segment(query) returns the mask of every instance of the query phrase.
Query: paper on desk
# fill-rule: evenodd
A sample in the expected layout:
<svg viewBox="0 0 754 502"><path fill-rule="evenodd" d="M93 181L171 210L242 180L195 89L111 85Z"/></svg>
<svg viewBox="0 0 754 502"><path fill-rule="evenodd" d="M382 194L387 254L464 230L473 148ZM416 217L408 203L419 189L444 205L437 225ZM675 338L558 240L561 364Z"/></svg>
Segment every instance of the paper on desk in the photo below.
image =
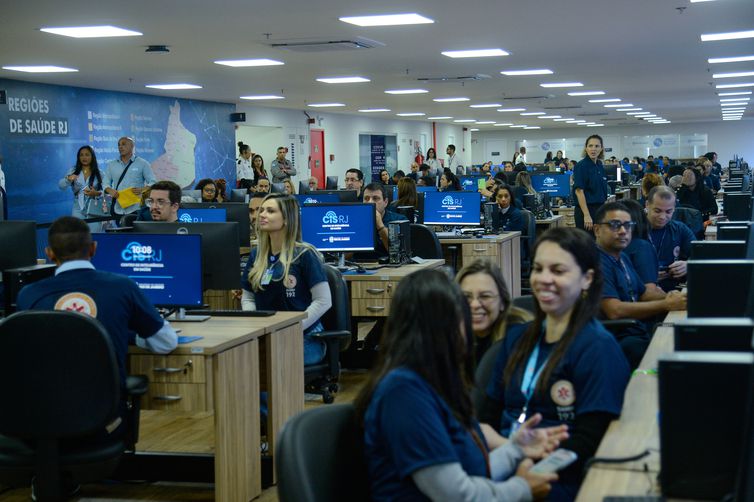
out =
<svg viewBox="0 0 754 502"><path fill-rule="evenodd" d="M118 190L119 195L117 201L122 208L126 208L136 204L140 203L141 199L140 196L135 194L132 187L129 187L122 190Z"/></svg>

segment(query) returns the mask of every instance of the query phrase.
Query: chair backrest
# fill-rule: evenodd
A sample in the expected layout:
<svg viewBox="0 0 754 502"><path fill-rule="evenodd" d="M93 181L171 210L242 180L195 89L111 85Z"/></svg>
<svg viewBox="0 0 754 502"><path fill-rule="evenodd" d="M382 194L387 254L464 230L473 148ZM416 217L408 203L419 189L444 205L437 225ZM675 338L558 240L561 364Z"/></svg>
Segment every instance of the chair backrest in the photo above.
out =
<svg viewBox="0 0 754 502"><path fill-rule="evenodd" d="M0 186L0 221L7 219L7 198L5 190Z"/></svg>
<svg viewBox="0 0 754 502"><path fill-rule="evenodd" d="M443 259L443 254L441 245L437 236L430 228L424 225L411 223L410 227L411 239L411 246L413 254L424 259Z"/></svg>
<svg viewBox="0 0 754 502"><path fill-rule="evenodd" d="M698 238L703 238L704 229L702 213L696 208L685 206L680 206L675 209L672 218L678 221L680 221L687 225Z"/></svg>
<svg viewBox="0 0 754 502"><path fill-rule="evenodd" d="M351 327L351 313L348 289L346 282L342 275L335 267L325 264L324 267L331 293L332 299L332 307L322 316L321 321L325 329L329 331L350 331Z"/></svg>
<svg viewBox="0 0 754 502"><path fill-rule="evenodd" d="M527 209L520 209L525 223L523 236L530 242L532 248L536 235L536 219L532 212Z"/></svg>
<svg viewBox="0 0 754 502"><path fill-rule="evenodd" d="M6 318L0 325L0 349L5 356L0 368L0 393L3 397L3 411L0 415L0 434L23 438L53 439L86 435L100 430L115 417L119 407L120 389L118 366L112 342L104 327L96 319L80 314L63 311L23 311Z"/></svg>
<svg viewBox="0 0 754 502"><path fill-rule="evenodd" d="M529 312L534 316L536 312L535 304L535 300L533 295L523 295L518 297L517 297L512 300L512 306L520 308Z"/></svg>
<svg viewBox="0 0 754 502"><path fill-rule="evenodd" d="M472 389L471 394L472 403L478 417L481 410L484 397L487 386L491 378L498 355L502 347L502 339L491 345L484 354L477 367L475 373L475 384Z"/></svg>
<svg viewBox="0 0 754 502"><path fill-rule="evenodd" d="M288 420L279 437L275 457L278 479L278 496L281 502L308 502L343 501L356 502L369 500L367 470L363 453L363 433L357 423L354 407L350 404L337 404L307 410Z"/></svg>

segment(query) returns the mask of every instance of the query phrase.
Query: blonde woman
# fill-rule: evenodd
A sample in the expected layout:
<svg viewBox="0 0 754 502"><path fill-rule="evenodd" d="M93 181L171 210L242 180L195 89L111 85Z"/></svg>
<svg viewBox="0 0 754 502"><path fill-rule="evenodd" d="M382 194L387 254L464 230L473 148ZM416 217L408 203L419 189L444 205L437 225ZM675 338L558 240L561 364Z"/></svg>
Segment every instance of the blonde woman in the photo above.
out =
<svg viewBox="0 0 754 502"><path fill-rule="evenodd" d="M269 194L262 202L257 218L258 244L252 251L242 277L242 310L302 311L308 315L303 321L304 337L304 365L312 365L322 360L325 353L324 344L310 336L323 330L320 318L332 305L331 294L320 256L311 245L301 241L298 201L293 196L281 194Z"/></svg>

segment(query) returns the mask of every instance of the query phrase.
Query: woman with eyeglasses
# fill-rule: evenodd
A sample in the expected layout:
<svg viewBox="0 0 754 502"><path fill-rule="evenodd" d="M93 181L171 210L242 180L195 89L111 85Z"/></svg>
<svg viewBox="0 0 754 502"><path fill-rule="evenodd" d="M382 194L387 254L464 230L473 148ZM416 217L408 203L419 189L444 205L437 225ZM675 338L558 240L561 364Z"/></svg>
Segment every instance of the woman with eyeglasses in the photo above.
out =
<svg viewBox="0 0 754 502"><path fill-rule="evenodd" d="M479 259L462 268L456 276L456 282L460 287L470 309L472 328L475 344L474 352L477 364L492 344L504 338L507 327L531 321L533 317L529 312L512 305L510 293L500 268L488 260Z"/></svg>
<svg viewBox="0 0 754 502"><path fill-rule="evenodd" d="M209 178L205 178L198 182L194 189L200 191L201 198L201 202L206 203L213 203L217 202L217 187L214 181Z"/></svg>
<svg viewBox="0 0 754 502"><path fill-rule="evenodd" d="M379 359L355 403L357 416L364 429L364 450L370 481L370 496L373 501L404 500L489 500L522 501L545 497L556 474L535 474L530 471L532 461L524 457L541 457L568 436L564 428L534 429L541 417L533 415L506 444L491 450L475 417L469 393L472 380L473 356L472 327L467 304L459 288L443 272L436 270L420 270L401 280L391 301L391 310L380 345ZM416 305L433 305L433 309L417 309Z"/></svg>
<svg viewBox="0 0 754 502"><path fill-rule="evenodd" d="M510 436L534 414L542 414L542 426L568 425L571 435L560 447L576 452L579 460L559 473L560 481L553 489L548 500L573 500L577 494L584 463L593 456L610 422L620 415L624 393L629 377L628 364L613 336L596 320L600 302L603 280L599 255L591 236L582 230L569 228L557 228L546 231L536 242L530 280L535 300L535 319L531 323L509 328L496 362L492 377L486 389L485 402L480 413L480 421L497 425L503 436Z"/></svg>

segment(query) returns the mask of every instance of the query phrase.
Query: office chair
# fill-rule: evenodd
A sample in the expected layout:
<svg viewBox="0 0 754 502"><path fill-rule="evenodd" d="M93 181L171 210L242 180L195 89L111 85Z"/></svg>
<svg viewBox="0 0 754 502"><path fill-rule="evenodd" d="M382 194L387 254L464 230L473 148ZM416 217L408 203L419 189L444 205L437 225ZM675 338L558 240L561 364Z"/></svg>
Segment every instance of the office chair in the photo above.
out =
<svg viewBox="0 0 754 502"><path fill-rule="evenodd" d="M307 392L321 394L325 403L329 404L334 401L333 393L337 392L340 369L339 353L349 347L352 336L351 331L351 319L349 293L347 285L340 272L332 266L324 265L325 270L332 297L332 306L320 319L326 331L313 334L311 336L322 341L326 344L326 354L324 359L318 363L304 367L305 388Z"/></svg>
<svg viewBox="0 0 754 502"><path fill-rule="evenodd" d="M121 389L118 366L112 342L104 327L95 319L84 315L61 311L24 311L6 318L0 325L0 346L6 355L10 355L0 367L0 388L5 404L0 420L0 482L9 485L27 484L35 475L35 493L38 501L61 500L61 478L69 476L74 483L102 479L113 471L121 455L137 442L139 399L147 390L146 377L130 379L136 403L129 402L121 427L125 434L109 438L104 430L121 411Z"/></svg>
<svg viewBox="0 0 754 502"><path fill-rule="evenodd" d="M685 205L681 205L676 208L673 214L672 219L679 221L687 225L694 234L697 239L704 240L704 229L702 213L697 209L693 207Z"/></svg>
<svg viewBox="0 0 754 502"><path fill-rule="evenodd" d="M424 259L443 259L443 255L442 248L435 232L425 225L412 223L410 226L410 232L411 246L413 254Z"/></svg>
<svg viewBox="0 0 754 502"><path fill-rule="evenodd" d="M478 417L481 411L487 386L491 378L498 355L502 347L502 339L490 345L477 366L475 373L475 384L471 390L471 396L472 404Z"/></svg>
<svg viewBox="0 0 754 502"><path fill-rule="evenodd" d="M353 404L341 404L325 407L313 408L295 416L287 422L278 439L275 457L278 480L278 497L281 502L360 502L369 500L367 468L363 454L363 432L357 423Z"/></svg>
<svg viewBox="0 0 754 502"><path fill-rule="evenodd" d="M530 211L526 209L520 209L524 220L524 230L521 236L521 276L522 290L530 291L529 282L529 276L531 271L532 253L536 238L536 220L534 214Z"/></svg>

